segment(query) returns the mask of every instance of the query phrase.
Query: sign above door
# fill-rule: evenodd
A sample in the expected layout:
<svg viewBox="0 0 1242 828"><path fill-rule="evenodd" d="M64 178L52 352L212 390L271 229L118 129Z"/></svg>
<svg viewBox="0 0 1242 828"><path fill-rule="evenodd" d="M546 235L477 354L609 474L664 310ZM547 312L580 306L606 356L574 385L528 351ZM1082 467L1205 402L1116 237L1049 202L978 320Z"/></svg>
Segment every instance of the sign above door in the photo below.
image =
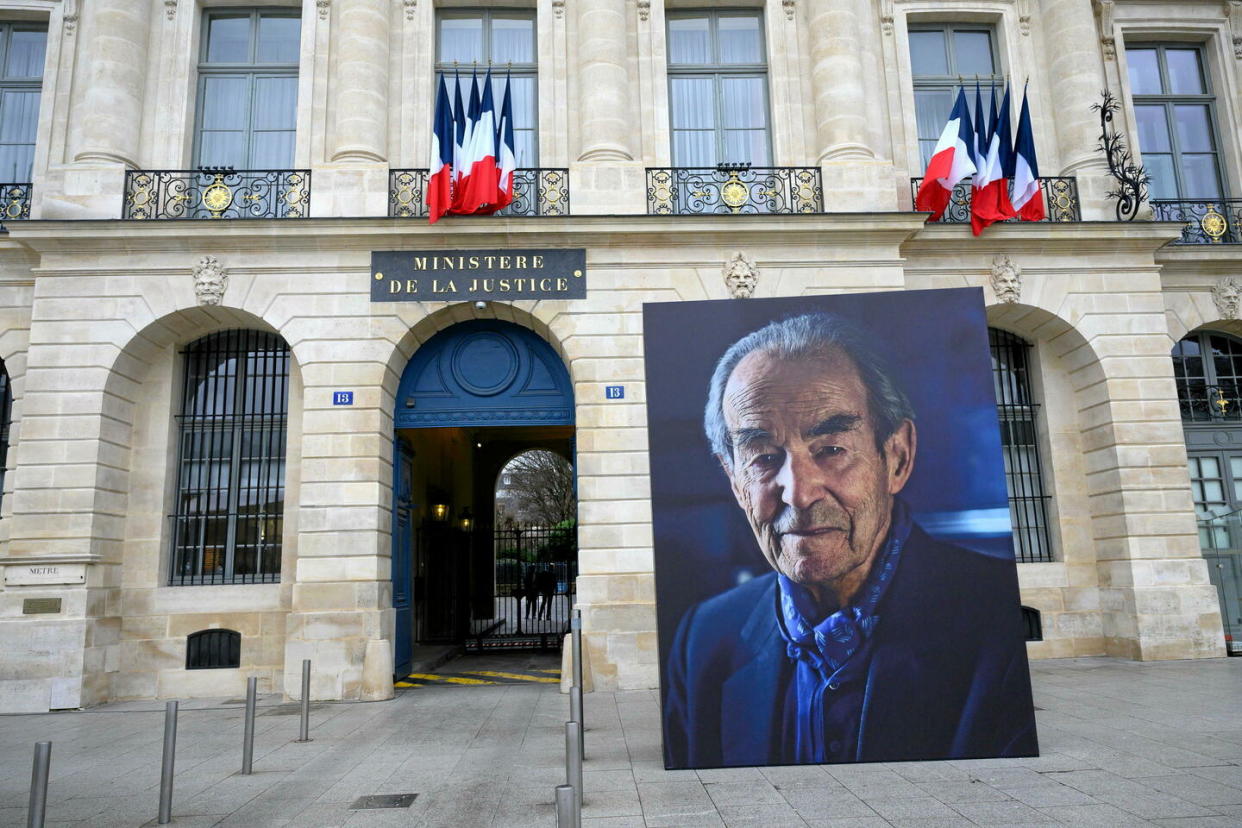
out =
<svg viewBox="0 0 1242 828"><path fill-rule="evenodd" d="M585 249L481 249L457 250L373 251L371 265L371 298L373 302L406 301L476 301L532 299L581 299L586 297L586 278Z"/></svg>

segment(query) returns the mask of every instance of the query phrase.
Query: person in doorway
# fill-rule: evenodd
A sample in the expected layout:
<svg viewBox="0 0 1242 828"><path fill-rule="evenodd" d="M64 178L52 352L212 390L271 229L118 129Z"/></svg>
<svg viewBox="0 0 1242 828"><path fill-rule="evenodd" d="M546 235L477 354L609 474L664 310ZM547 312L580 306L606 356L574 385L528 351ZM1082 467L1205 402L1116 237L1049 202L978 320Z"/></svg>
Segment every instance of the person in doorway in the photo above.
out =
<svg viewBox="0 0 1242 828"><path fill-rule="evenodd" d="M537 580L539 567L535 565L529 565L526 572L525 587L525 594L527 602L526 607L526 619L532 619L536 617L538 594Z"/></svg>
<svg viewBox="0 0 1242 828"><path fill-rule="evenodd" d="M557 584L557 577L550 566L545 565L541 567L537 580L537 587L541 599L538 617L542 619L550 619L553 602Z"/></svg>
<svg viewBox="0 0 1242 828"><path fill-rule="evenodd" d="M933 539L916 524L900 495L910 478L918 448L914 410L892 371L872 344L877 336L836 315L815 312L772 323L736 341L718 361L709 388L704 427L712 449L772 571L694 606L681 619L665 667L665 752L667 768L1036 755L1037 746L1014 563Z"/></svg>

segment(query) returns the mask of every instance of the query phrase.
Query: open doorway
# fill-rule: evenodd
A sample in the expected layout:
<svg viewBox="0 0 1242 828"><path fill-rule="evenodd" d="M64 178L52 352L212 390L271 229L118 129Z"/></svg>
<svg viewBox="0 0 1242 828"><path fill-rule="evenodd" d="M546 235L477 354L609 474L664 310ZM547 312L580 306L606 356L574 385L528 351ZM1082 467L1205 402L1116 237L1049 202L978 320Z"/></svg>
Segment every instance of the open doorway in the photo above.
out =
<svg viewBox="0 0 1242 828"><path fill-rule="evenodd" d="M478 320L453 326L431 338L411 357L400 382L395 415L393 540L392 563L396 673L403 674L429 649L491 650L557 648L569 627L577 565L573 400L567 370L549 344L529 330L510 323ZM558 484L564 501L559 513L548 512L549 492L533 488Z"/></svg>

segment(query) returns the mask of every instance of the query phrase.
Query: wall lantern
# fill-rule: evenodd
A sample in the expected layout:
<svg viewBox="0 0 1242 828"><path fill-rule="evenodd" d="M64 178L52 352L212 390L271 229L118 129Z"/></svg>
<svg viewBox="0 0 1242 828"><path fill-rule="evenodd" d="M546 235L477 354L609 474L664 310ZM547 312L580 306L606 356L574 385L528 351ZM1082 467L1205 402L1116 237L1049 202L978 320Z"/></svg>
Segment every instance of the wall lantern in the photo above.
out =
<svg viewBox="0 0 1242 828"><path fill-rule="evenodd" d="M460 526L462 530L468 531L472 528L473 520L472 514L469 507L463 507L460 513L459 518Z"/></svg>
<svg viewBox="0 0 1242 828"><path fill-rule="evenodd" d="M449 508L448 504L444 503L436 503L431 506L431 513L432 519L438 522L442 522L447 519Z"/></svg>

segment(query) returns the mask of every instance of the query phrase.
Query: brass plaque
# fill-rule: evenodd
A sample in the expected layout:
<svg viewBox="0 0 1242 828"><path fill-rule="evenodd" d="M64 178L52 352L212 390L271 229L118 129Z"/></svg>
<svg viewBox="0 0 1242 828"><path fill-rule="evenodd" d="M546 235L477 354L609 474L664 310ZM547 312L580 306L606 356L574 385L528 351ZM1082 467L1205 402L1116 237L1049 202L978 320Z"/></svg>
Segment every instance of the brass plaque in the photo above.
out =
<svg viewBox="0 0 1242 828"><path fill-rule="evenodd" d="M23 614L38 614L57 613L61 612L61 598L31 598L23 600Z"/></svg>

